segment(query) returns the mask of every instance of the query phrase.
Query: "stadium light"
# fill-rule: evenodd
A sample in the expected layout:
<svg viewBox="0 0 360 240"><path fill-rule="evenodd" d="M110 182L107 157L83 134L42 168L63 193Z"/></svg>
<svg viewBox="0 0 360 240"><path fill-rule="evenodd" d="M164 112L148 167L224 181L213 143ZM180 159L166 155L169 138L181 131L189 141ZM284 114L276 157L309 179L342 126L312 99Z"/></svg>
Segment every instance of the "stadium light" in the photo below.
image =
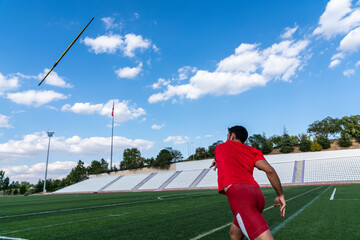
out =
<svg viewBox="0 0 360 240"><path fill-rule="evenodd" d="M48 146L47 157L46 165L45 176L43 191L44 195L46 192L46 186L47 174L48 164L49 156L50 144L50 140L54 133L55 132L47 132L47 134L49 138Z"/></svg>

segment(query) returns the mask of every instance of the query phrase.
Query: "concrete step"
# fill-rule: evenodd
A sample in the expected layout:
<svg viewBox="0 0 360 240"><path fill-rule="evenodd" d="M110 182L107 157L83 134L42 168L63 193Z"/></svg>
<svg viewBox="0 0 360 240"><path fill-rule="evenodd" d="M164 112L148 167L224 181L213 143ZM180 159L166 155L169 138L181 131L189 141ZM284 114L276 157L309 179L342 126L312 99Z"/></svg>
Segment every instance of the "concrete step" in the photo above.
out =
<svg viewBox="0 0 360 240"><path fill-rule="evenodd" d="M152 173L144 179L134 187L133 186L132 190L137 190L142 186L153 177L158 173Z"/></svg>
<svg viewBox="0 0 360 240"><path fill-rule="evenodd" d="M209 171L211 169L209 168L205 169L204 169L193 182L193 184L192 182L188 188L195 188L199 183L205 176Z"/></svg>
<svg viewBox="0 0 360 240"><path fill-rule="evenodd" d="M170 184L182 171L176 171L172 176L161 185L161 186L157 189L162 190Z"/></svg>
<svg viewBox="0 0 360 240"><path fill-rule="evenodd" d="M108 187L117 181L124 176L121 176L123 175L120 176L116 178L112 181L104 186L100 189L99 188L98 192L103 191Z"/></svg>

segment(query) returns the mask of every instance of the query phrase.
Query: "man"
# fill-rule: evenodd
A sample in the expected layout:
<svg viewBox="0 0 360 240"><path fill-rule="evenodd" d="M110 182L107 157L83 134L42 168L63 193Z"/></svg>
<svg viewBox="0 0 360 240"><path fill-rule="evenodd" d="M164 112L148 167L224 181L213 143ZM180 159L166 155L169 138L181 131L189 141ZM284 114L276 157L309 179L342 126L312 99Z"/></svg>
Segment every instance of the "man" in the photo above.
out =
<svg viewBox="0 0 360 240"><path fill-rule="evenodd" d="M239 239L243 239L244 235L250 240L257 239L255 240L273 239L271 232L265 220L261 214L264 208L265 202L261 189L253 177L253 172L254 166L265 172L272 186L275 190L277 195L274 206L280 206L280 213L281 217L285 218L285 208L286 204L280 180L275 170L265 159L261 151L257 149L244 144L248 136L247 130L241 126L235 126L228 129L227 141L217 146L215 150L215 159L210 167L214 167L214 170L218 169L218 189L219 193L226 195L233 213L234 219L229 232L231 240Z"/></svg>

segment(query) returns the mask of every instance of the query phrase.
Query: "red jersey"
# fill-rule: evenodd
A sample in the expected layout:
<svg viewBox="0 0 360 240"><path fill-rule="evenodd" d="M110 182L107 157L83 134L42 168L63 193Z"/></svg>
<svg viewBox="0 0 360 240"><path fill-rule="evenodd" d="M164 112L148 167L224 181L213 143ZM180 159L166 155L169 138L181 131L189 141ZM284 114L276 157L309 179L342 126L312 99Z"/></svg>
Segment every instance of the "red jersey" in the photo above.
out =
<svg viewBox="0 0 360 240"><path fill-rule="evenodd" d="M247 184L252 185L259 186L253 177L253 171L255 164L258 160L265 160L265 159L261 151L257 149L235 141L229 140L224 143L217 146L215 150L215 156L218 172L218 189L219 193L224 193L223 189L230 184L239 183Z"/></svg>

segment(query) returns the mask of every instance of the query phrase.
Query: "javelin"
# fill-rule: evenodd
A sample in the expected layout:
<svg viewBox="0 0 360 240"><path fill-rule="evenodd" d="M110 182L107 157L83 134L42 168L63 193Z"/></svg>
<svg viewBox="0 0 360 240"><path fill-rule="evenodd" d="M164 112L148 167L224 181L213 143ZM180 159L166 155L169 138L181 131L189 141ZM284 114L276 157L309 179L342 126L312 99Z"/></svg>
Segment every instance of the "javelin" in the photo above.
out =
<svg viewBox="0 0 360 240"><path fill-rule="evenodd" d="M92 21L94 18L94 16L84 28L77 36L73 41L67 48L60 57L55 63L49 71L38 85L39 87L41 84L51 72L57 65L59 62L63 57L76 41L88 26Z"/></svg>

